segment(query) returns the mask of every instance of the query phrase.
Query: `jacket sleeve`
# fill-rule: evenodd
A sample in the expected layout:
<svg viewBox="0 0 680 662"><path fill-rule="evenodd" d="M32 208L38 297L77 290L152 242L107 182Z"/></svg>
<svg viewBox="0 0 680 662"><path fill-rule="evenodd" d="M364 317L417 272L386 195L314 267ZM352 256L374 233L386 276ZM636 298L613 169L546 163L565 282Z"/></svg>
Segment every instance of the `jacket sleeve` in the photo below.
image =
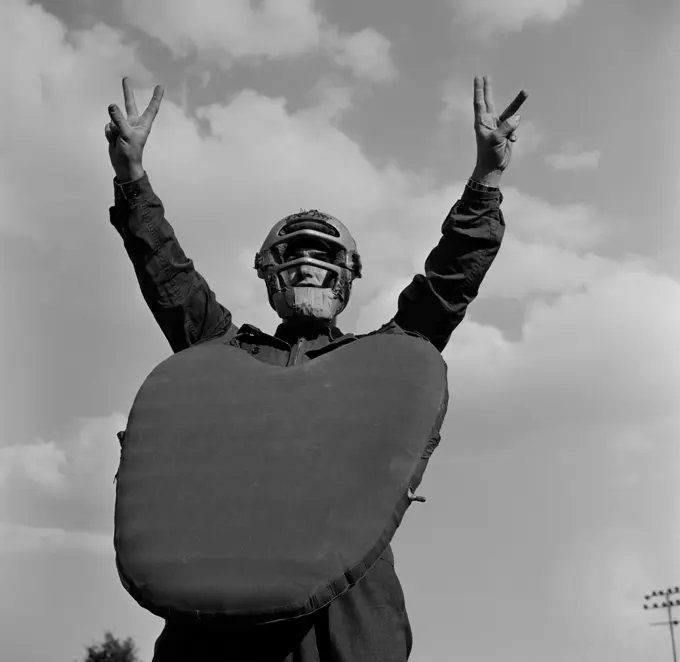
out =
<svg viewBox="0 0 680 662"><path fill-rule="evenodd" d="M233 325L230 311L216 301L215 295L209 287L206 281L195 269L192 261L186 256L176 238L173 229L165 217L163 204L155 194L146 174L140 179L120 185L114 178L114 206L109 209L111 223L121 236L125 248L134 268L144 299L174 352L178 352L200 341L226 333Z"/></svg>
<svg viewBox="0 0 680 662"><path fill-rule="evenodd" d="M402 329L420 334L429 340L440 352L446 347L452 333L464 318L468 305L476 298L481 284L499 250L505 230L504 220L500 207L503 198L500 190L477 191L466 186L461 198L454 206L442 225L442 236L438 244L430 253L425 262L425 275L417 274L399 296L397 313L393 320Z"/></svg>

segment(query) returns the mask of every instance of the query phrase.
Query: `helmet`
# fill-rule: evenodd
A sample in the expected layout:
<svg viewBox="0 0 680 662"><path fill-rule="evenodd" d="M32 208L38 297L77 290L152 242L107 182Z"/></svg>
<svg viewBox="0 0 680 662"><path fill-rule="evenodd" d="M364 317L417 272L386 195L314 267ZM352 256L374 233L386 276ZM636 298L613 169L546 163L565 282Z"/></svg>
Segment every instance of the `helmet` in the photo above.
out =
<svg viewBox="0 0 680 662"><path fill-rule="evenodd" d="M305 311L317 318L332 319L343 311L348 302L353 279L361 277L361 260L354 240L345 226L337 218L316 210L301 211L279 220L270 231L255 258L255 268L260 278L265 280L270 305L282 319ZM307 264L327 269L334 277L329 287L324 288L302 287L291 287L285 271L300 264ZM285 255L289 246L300 238L313 240L323 243L331 255L331 262L308 257L285 260Z"/></svg>

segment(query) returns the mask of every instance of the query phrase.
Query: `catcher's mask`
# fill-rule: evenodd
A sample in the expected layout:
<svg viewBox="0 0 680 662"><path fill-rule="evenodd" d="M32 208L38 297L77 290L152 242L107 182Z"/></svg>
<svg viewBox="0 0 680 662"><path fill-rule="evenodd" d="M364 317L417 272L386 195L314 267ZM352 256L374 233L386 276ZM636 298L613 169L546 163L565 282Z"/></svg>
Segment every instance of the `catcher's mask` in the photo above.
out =
<svg viewBox="0 0 680 662"><path fill-rule="evenodd" d="M282 219L272 228L255 258L255 267L259 277L265 280L270 305L283 320L295 315L330 320L342 312L348 303L353 279L361 277L361 262L355 242L348 230L337 218L316 210L302 211ZM295 287L291 285L288 270L300 264L306 264L325 269L328 273L322 287ZM308 256L290 256L292 246L316 248L320 246L329 257L328 261Z"/></svg>

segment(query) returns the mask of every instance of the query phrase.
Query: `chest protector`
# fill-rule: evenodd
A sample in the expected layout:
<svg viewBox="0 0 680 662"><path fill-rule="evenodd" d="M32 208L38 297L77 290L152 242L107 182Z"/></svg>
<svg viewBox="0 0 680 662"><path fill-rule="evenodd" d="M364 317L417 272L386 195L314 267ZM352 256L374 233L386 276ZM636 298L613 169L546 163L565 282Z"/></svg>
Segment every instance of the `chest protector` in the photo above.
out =
<svg viewBox="0 0 680 662"><path fill-rule="evenodd" d="M238 626L261 624L308 615L323 607L355 585L371 569L389 543L414 497L411 491L422 474L423 453L429 441L438 435L448 403L446 366L438 351L427 341L406 335L371 335L337 347L307 363L284 368L260 362L241 349L213 341L192 347L167 358L151 372L135 398L124 434L116 490L114 542L118 572L124 587L141 606L164 619Z"/></svg>

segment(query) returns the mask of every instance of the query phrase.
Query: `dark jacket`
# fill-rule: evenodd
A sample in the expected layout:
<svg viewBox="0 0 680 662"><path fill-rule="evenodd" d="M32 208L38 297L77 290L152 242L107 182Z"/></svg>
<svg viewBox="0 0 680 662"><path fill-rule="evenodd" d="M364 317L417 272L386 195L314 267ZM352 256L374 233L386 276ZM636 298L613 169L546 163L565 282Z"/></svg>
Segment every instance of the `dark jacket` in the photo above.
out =
<svg viewBox="0 0 680 662"><path fill-rule="evenodd" d="M251 325L234 326L230 311L216 300L216 296L185 254L164 214L164 208L145 175L142 179L120 185L114 180L115 205L110 208L110 222L118 231L135 270L143 296L175 353L205 340L221 337L266 363L287 366L313 359L321 351L355 338L353 334L344 334L336 327L313 329L280 324L272 336ZM327 660L360 662L379 659L406 660L411 650L411 633L401 588L394 570L394 558L389 545L379 561L355 587L309 618L245 631L225 633L167 625L156 645L155 662L241 660L323 662ZM399 297L396 315L376 332L381 333L414 333L427 338L440 352L445 348L454 329L461 323L500 247L505 227L500 205L503 197L498 189L480 191L467 187L444 221L441 239L425 261L425 275L416 275ZM413 488L417 487L428 459L439 439L433 439L423 458L424 462Z"/></svg>

